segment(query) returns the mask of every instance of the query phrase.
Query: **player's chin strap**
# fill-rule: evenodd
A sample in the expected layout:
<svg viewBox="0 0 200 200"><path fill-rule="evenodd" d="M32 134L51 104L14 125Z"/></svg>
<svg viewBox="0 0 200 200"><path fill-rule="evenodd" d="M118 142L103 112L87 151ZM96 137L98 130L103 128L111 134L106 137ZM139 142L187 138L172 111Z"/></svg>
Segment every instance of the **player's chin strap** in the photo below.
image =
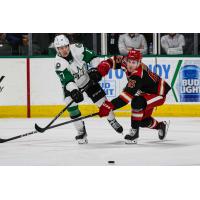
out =
<svg viewBox="0 0 200 200"><path fill-rule="evenodd" d="M90 118L99 114L98 112L96 113L90 114L86 116L82 117L81 117L74 119L61 123L51 126L50 126L46 129L51 129L64 125L72 123L77 121L87 119L85 118ZM0 138L0 143L4 143L9 141L17 139L28 136L39 132L36 130L28 133L27 133L16 136L10 138L4 139Z"/></svg>
<svg viewBox="0 0 200 200"><path fill-rule="evenodd" d="M37 125L37 123L35 123L35 127L36 131L40 132L41 133L42 133L48 129L62 114L74 103L74 100L72 100L69 104L60 111L52 120L49 124L44 127L43 128ZM89 84L81 90L81 94L82 93L93 83Z"/></svg>

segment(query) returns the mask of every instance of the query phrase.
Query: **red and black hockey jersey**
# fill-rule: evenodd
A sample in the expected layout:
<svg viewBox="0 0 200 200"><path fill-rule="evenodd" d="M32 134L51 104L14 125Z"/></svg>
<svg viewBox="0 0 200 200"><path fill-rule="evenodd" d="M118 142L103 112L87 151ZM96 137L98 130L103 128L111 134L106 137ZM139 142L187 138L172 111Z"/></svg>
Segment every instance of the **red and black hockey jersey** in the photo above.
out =
<svg viewBox="0 0 200 200"><path fill-rule="evenodd" d="M118 58L114 57L115 59L114 66L115 70L120 68L124 70L126 74L128 82L122 93L116 98L112 100L113 105L114 103L115 109L116 109L121 107L129 103L135 95L138 95L142 93L156 94L160 96L166 96L169 91L171 88L166 81L165 81L155 73L152 72L145 64L141 63L139 67L134 71L131 73L128 72L126 68L126 57L121 57L121 60L118 56Z"/></svg>

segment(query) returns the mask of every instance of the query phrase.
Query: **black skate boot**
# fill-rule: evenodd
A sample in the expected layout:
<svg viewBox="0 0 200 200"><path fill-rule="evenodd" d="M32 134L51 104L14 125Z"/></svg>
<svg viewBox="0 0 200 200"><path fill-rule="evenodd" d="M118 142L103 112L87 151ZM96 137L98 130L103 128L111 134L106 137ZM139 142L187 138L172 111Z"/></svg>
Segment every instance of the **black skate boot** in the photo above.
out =
<svg viewBox="0 0 200 200"><path fill-rule="evenodd" d="M87 138L87 134L84 122L83 123L84 126L83 129L78 131L78 135L74 138L78 141L79 144L87 144L88 142Z"/></svg>
<svg viewBox="0 0 200 200"><path fill-rule="evenodd" d="M112 119L114 120L108 120L109 124L114 128L116 132L121 133L123 132L123 127L118 123L116 119Z"/></svg>
<svg viewBox="0 0 200 200"><path fill-rule="evenodd" d="M127 144L137 144L137 141L139 137L139 129L140 128L136 129L131 128L129 134L128 134L124 137L126 145Z"/></svg>
<svg viewBox="0 0 200 200"><path fill-rule="evenodd" d="M169 125L170 124L165 121L161 121L163 122L159 122L157 126L158 130L158 136L160 140L164 140L167 134L168 129Z"/></svg>

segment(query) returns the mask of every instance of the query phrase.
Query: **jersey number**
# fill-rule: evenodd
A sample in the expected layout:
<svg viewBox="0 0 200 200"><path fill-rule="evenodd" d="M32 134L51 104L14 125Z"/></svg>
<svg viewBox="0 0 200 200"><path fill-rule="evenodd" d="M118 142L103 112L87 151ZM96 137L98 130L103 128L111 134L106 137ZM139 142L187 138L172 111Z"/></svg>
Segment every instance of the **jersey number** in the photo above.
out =
<svg viewBox="0 0 200 200"><path fill-rule="evenodd" d="M65 79L65 76L63 72L60 72L60 75L61 79Z"/></svg>

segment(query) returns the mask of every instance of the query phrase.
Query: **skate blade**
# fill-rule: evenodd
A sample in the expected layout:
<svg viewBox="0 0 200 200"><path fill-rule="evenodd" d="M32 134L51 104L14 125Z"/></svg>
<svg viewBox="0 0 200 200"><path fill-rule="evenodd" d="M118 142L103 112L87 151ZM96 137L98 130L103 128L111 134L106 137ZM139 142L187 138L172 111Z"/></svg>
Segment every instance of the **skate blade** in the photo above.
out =
<svg viewBox="0 0 200 200"><path fill-rule="evenodd" d="M125 144L137 144L137 139L133 140L125 140Z"/></svg>
<svg viewBox="0 0 200 200"><path fill-rule="evenodd" d="M164 140L166 138L168 131L170 123L170 119L167 124L166 131L166 133L163 139Z"/></svg>
<svg viewBox="0 0 200 200"><path fill-rule="evenodd" d="M88 144L88 140L85 138L83 139L76 140L78 141L78 144Z"/></svg>

